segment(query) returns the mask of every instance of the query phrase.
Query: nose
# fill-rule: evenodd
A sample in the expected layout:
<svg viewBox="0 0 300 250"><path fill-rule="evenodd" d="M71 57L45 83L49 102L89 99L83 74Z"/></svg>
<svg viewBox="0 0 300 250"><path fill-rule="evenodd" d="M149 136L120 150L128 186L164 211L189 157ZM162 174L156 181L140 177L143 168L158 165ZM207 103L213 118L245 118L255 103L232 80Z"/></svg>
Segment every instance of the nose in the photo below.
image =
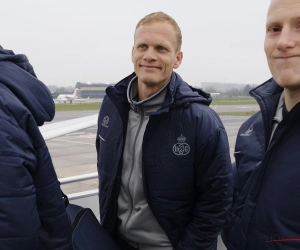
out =
<svg viewBox="0 0 300 250"><path fill-rule="evenodd" d="M294 32L289 28L283 28L281 31L279 39L277 42L277 49L285 51L283 50L285 50L289 48L293 48L296 44L296 41Z"/></svg>
<svg viewBox="0 0 300 250"><path fill-rule="evenodd" d="M156 60L156 53L154 48L150 47L148 47L148 48L145 52L143 58L143 59L147 61L151 61Z"/></svg>

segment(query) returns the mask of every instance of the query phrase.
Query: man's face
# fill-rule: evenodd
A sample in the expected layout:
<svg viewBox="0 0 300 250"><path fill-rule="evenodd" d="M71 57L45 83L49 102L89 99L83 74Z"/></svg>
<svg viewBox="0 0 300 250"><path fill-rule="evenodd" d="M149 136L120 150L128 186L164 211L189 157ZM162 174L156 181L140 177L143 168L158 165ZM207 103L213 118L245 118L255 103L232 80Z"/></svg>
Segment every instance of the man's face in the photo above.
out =
<svg viewBox="0 0 300 250"><path fill-rule="evenodd" d="M141 25L136 29L134 39L134 45L132 51L132 61L134 64L134 68L135 72L138 77L138 85L143 84L147 86L158 90L164 86L169 80L172 74L173 68L178 68L182 60L182 52L178 50L175 30L169 23L163 22L156 22L154 23Z"/></svg>
<svg viewBox="0 0 300 250"><path fill-rule="evenodd" d="M293 90L294 89L300 89L300 0L272 0L269 9L267 17L265 42L264 46L270 70L276 82L282 87Z"/></svg>

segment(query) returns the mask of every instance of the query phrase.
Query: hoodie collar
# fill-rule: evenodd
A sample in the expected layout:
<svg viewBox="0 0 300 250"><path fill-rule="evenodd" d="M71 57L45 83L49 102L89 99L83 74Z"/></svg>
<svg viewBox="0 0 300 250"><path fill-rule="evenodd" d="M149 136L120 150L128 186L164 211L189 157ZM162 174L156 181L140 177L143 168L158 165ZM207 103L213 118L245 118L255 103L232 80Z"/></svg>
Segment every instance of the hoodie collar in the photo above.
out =
<svg viewBox="0 0 300 250"><path fill-rule="evenodd" d="M132 110L137 113L140 113L141 109L144 111L145 115L150 115L154 113L160 108L164 101L167 90L167 88L168 84L164 85L164 87L158 91L158 92L146 99L141 101L138 101L138 85L137 76L135 76L130 82L127 91L127 98Z"/></svg>
<svg viewBox="0 0 300 250"><path fill-rule="evenodd" d="M183 105L186 106L193 102L197 102L209 106L212 100L212 98L210 94L203 91L199 89L192 87L182 80L182 78L175 72L173 72L170 81L166 86L166 92L164 101L159 110L154 114L159 114L164 112L168 112L170 108L179 106ZM132 79L136 77L136 73L132 73L132 74L126 77L115 85L107 88L106 92L109 96L117 101L120 105L120 107L123 107L125 102L128 103L127 94L128 87L132 80Z"/></svg>

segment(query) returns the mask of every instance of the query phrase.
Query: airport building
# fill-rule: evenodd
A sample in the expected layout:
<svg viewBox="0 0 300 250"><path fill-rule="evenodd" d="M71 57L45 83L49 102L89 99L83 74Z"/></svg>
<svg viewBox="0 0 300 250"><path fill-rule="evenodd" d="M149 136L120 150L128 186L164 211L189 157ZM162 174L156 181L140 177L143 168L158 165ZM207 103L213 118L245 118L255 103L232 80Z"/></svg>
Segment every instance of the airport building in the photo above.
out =
<svg viewBox="0 0 300 250"><path fill-rule="evenodd" d="M225 93L227 91L234 89L240 90L244 88L246 85L247 84L231 83L213 82L201 82L201 85L202 89L206 90L207 89L213 89L217 92Z"/></svg>
<svg viewBox="0 0 300 250"><path fill-rule="evenodd" d="M91 83L81 82L77 82L75 86L75 88L78 88L78 94L80 98L91 98L89 99L96 98L103 98L105 94L105 91L108 86L114 85L115 84L105 83Z"/></svg>

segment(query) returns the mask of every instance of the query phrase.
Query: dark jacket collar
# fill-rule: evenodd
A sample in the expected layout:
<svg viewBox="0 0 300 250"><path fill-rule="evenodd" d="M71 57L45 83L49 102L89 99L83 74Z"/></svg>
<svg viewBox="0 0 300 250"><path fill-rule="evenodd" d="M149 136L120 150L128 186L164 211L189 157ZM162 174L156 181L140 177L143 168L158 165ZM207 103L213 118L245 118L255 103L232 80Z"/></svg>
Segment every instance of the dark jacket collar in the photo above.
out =
<svg viewBox="0 0 300 250"><path fill-rule="evenodd" d="M257 101L260 107L264 124L266 141L267 142L269 141L271 136L273 124L273 119L275 115L279 99L283 90L283 88L278 85L273 78L271 78L262 84L253 89L249 92L250 96L253 96Z"/></svg>
<svg viewBox="0 0 300 250"><path fill-rule="evenodd" d="M169 83L167 87L167 91L165 99L162 106L155 114L159 114L164 112L168 112L170 108L183 105L188 105L193 102L201 103L208 106L211 102L212 98L210 94L203 91L190 86L185 82L182 79L176 72L173 72ZM122 105L126 102L128 105L127 96L127 89L130 82L137 74L133 73L132 74L123 79L114 86L111 86L107 88L106 92L109 97L114 99L117 102Z"/></svg>

